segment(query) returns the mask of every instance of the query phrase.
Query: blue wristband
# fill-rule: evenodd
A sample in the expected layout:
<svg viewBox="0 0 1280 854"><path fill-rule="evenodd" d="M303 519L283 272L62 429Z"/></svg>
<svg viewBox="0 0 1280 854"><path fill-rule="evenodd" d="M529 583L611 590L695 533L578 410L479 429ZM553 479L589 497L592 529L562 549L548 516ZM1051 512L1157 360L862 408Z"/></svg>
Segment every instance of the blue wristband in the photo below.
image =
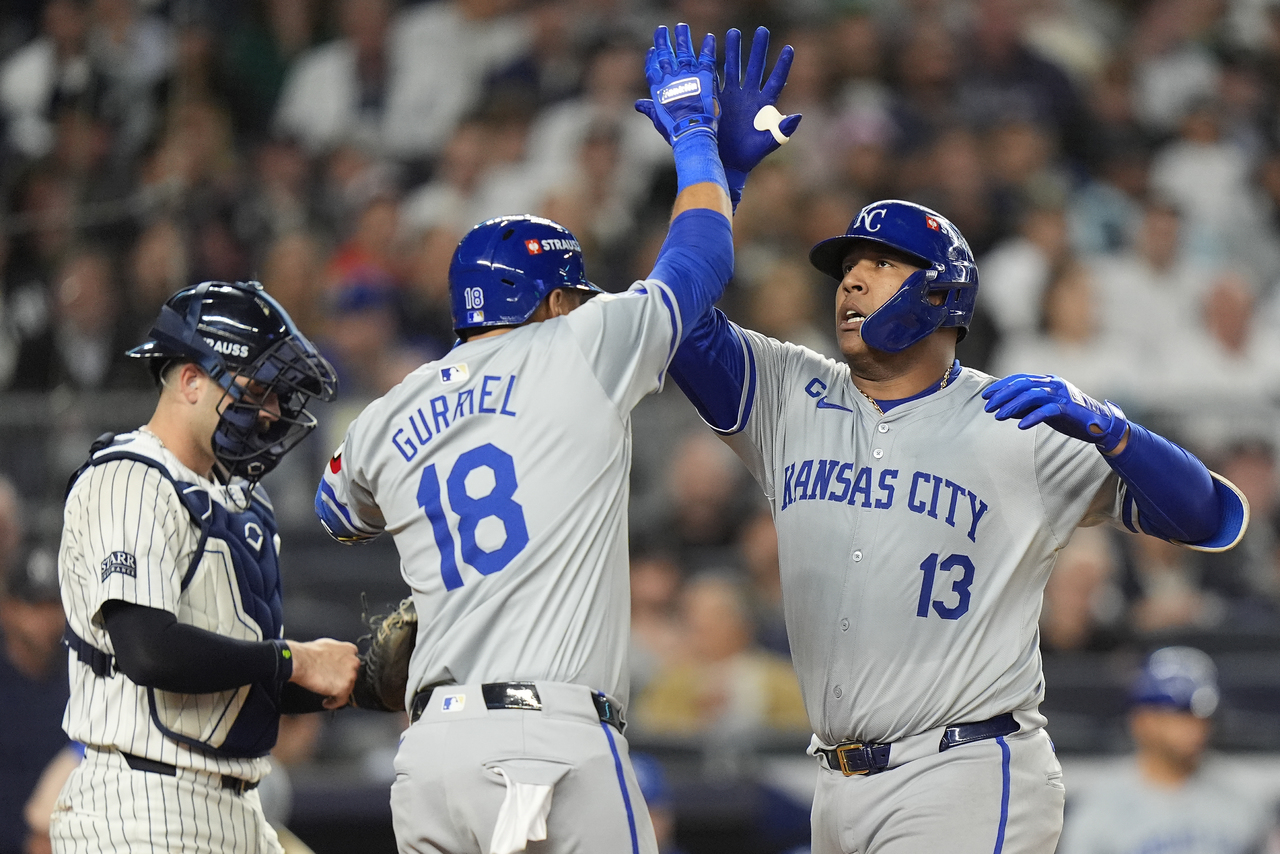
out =
<svg viewBox="0 0 1280 854"><path fill-rule="evenodd" d="M692 130L675 139L673 143L673 151L675 159L679 191L698 183L710 182L718 184L728 192L725 172L719 157L717 140L714 133L708 128L704 130Z"/></svg>
<svg viewBox="0 0 1280 854"><path fill-rule="evenodd" d="M735 212L742 195L745 185L748 173L730 168L725 168L725 174L727 183L727 187L733 210Z"/></svg>

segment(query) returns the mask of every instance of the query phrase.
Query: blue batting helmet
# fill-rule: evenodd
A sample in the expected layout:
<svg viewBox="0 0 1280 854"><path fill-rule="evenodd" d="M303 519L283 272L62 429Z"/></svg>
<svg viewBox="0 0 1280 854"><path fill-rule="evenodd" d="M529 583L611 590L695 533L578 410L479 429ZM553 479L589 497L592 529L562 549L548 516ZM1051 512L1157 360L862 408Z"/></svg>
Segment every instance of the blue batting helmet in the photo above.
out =
<svg viewBox="0 0 1280 854"><path fill-rule="evenodd" d="M863 321L860 333L867 345L888 352L899 352L924 339L940 327L958 327L962 339L973 316L978 286L978 274L974 257L966 241L954 224L933 210L914 203L898 200L883 200L864 207L851 223L844 235L819 242L810 251L810 261L816 268L839 281L844 277L843 261L856 241L869 241L889 247L916 259L925 269L909 276L896 294ZM929 293L946 293L941 305L930 303Z"/></svg>
<svg viewBox="0 0 1280 854"><path fill-rule="evenodd" d="M1211 658L1201 650L1183 646L1159 648L1148 657L1130 691L1130 703L1134 706L1160 706L1191 713L1200 718L1211 717L1219 702L1216 668Z"/></svg>
<svg viewBox="0 0 1280 854"><path fill-rule="evenodd" d="M551 220L529 215L494 218L476 226L461 240L454 254L449 271L452 318L455 330L518 325L527 321L539 304L553 289L568 288L598 293L600 289L586 280L580 244L567 229Z"/></svg>
<svg viewBox="0 0 1280 854"><path fill-rule="evenodd" d="M213 455L229 474L255 481L273 469L282 457L316 427L316 418L304 408L312 397L328 402L336 396L337 378L333 368L294 324L282 306L257 282L235 283L209 281L179 291L166 302L144 343L128 351L129 356L148 360L154 376L159 379L165 365L174 361L195 363L225 390L228 400L212 438ZM264 401L275 394L280 415L264 427L261 416Z"/></svg>

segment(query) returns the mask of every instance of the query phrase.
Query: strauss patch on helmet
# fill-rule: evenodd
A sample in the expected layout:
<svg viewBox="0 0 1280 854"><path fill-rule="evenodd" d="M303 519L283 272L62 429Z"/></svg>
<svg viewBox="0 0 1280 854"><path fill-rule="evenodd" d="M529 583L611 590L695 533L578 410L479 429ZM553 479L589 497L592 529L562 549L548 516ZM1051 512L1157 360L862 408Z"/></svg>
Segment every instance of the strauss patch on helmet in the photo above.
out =
<svg viewBox="0 0 1280 854"><path fill-rule="evenodd" d="M214 339L206 337L203 340L215 351L222 355L235 359L247 359L249 355L249 350L248 346L244 344Z"/></svg>

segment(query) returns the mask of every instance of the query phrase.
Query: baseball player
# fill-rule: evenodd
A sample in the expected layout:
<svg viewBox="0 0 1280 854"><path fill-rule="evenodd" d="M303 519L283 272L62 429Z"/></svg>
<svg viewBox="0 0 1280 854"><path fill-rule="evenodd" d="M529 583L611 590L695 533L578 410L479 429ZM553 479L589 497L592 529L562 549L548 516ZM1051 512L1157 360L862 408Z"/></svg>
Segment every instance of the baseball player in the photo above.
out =
<svg viewBox="0 0 1280 854"><path fill-rule="evenodd" d="M810 749L822 766L812 814L814 852L1052 852L1061 827L1063 794L1060 770L1038 709L1044 689L1036 632L1042 593L1055 556L1077 526L1107 521L1209 552L1237 543L1247 523L1247 504L1237 490L1181 448L1127 420L1117 406L1092 400L1058 377L1017 375L998 380L958 364L954 351L973 314L979 276L971 251L956 227L936 211L892 199L863 207L844 234L814 246L809 260L838 282L833 309L843 362L740 328L716 310L689 331L671 366L671 374L712 427L727 438L765 491L778 531L784 606L792 654L815 735Z"/></svg>
<svg viewBox="0 0 1280 854"><path fill-rule="evenodd" d="M1271 809L1257 791L1211 761L1203 762L1211 728L1211 718L1220 701L1215 666L1206 653L1190 647L1167 647L1151 653L1131 687L1129 723L1137 752L1131 761L1081 797L1070 809L1059 849L1060 854L1142 854L1147 851L1174 854L1257 854L1265 849L1265 840L1273 824Z"/></svg>
<svg viewBox="0 0 1280 854"><path fill-rule="evenodd" d="M259 283L208 282L179 291L165 303L147 341L128 353L146 361L160 389L152 420L131 434L101 437L69 485L59 559L60 585L68 626L70 697L62 723L68 735L88 749L60 794L50 829L55 851L281 851L254 789L266 772L281 713L336 708L349 696L358 665L354 645L329 639L302 643L283 638L278 534L270 502L257 482L316 425L305 407L310 398L332 399L337 384L331 368Z"/></svg>
<svg viewBox="0 0 1280 854"><path fill-rule="evenodd" d="M672 50L665 26L659 29L645 67L658 121L673 145L679 188L670 229L651 276L620 295L601 295L585 276L579 244L565 228L531 215L504 217L479 224L458 245L449 270L454 325L462 341L444 359L424 365L359 415L332 458L317 492L317 514L335 538L355 542L391 532L419 619L405 700L413 724L402 737L390 801L400 851L508 854L544 838L537 851L652 852L658 850L624 738L629 610L626 517L631 450L630 412L640 399L660 387L674 347L718 298L732 270L731 208L716 138L715 38L707 36L696 56L687 26L681 24ZM772 142L769 131L747 130Z"/></svg>

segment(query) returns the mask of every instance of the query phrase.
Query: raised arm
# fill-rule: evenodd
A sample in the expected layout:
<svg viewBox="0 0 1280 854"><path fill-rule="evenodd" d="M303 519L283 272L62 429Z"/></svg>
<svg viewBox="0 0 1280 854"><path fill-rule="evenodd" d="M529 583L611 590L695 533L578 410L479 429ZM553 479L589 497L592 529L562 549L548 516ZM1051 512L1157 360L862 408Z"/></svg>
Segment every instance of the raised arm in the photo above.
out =
<svg viewBox="0 0 1280 854"><path fill-rule="evenodd" d="M789 139L801 120L800 114L784 116L775 108L791 66L794 50L785 45L768 80L764 75L770 33L761 26L755 34L744 78L741 72L741 33L733 28L726 34L726 59L717 138L719 155L725 169L732 203L735 209L750 170ZM694 325L687 326L668 373L711 426L722 433L733 433L743 428L750 414L754 377L753 356L741 332L719 309L699 315ZM697 255L703 244L695 234L692 243L673 246L670 235L664 247L674 263L685 264L686 245ZM660 131L664 129L656 114L655 100L637 102L637 108L651 117ZM655 278L663 279L665 254L660 256ZM716 293L709 306L720 296Z"/></svg>
<svg viewBox="0 0 1280 854"><path fill-rule="evenodd" d="M720 114L715 66L715 36L706 35L698 55L694 55L688 24L676 25L674 51L666 26L657 29L646 59L646 75L652 97L646 111L658 129L672 145L679 186L669 231L650 277L666 283L676 298L682 333L696 323L719 298L733 270L733 251L730 219L732 212L724 171L718 151L716 135Z"/></svg>
<svg viewBox="0 0 1280 854"><path fill-rule="evenodd" d="M1094 444L1128 487L1121 521L1132 531L1145 533L1201 551L1223 551L1234 546L1243 535L1248 523L1248 502L1232 484L1213 473L1194 455L1169 440L1130 421L1114 403L1096 401L1062 378L1045 375L1014 374L997 381L984 390L985 410L993 413L997 420L1019 417L1018 427L1026 430L1042 422L1066 435Z"/></svg>

